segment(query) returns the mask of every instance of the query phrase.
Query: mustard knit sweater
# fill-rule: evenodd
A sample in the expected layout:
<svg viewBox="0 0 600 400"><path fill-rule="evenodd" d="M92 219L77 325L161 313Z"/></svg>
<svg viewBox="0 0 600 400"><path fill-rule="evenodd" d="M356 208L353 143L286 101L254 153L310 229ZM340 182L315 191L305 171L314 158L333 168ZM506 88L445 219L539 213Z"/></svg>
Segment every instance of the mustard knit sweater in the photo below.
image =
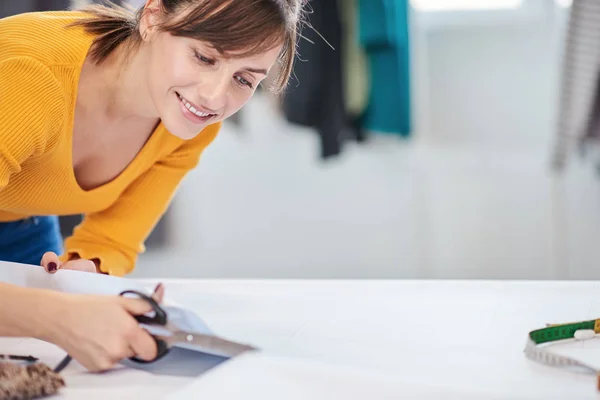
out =
<svg viewBox="0 0 600 400"><path fill-rule="evenodd" d="M162 124L158 126L137 156L118 177L103 186L87 191L82 189L76 181L72 164L72 130L79 75L93 39L80 28L65 27L84 15L79 11L30 13L0 19L0 221L13 221L31 216L85 214L84 220L65 241L65 253L60 257L65 260L75 256L88 259L99 259L101 271L114 275L122 276L133 271L138 254L144 251L143 243L167 207L179 183L189 170L196 166L203 151L215 138L221 123L208 126L192 140L184 141L169 133Z"/></svg>

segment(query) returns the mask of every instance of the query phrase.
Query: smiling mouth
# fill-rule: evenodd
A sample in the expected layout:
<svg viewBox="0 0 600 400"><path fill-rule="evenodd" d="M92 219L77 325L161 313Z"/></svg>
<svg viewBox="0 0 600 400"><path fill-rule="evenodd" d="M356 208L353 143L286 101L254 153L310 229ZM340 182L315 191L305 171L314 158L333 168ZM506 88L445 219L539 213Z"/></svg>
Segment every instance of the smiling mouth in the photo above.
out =
<svg viewBox="0 0 600 400"><path fill-rule="evenodd" d="M181 104L190 114L185 116L196 117L200 122L204 122L211 118L216 116L217 114L210 113L206 113L196 109L195 107L180 94L176 92Z"/></svg>

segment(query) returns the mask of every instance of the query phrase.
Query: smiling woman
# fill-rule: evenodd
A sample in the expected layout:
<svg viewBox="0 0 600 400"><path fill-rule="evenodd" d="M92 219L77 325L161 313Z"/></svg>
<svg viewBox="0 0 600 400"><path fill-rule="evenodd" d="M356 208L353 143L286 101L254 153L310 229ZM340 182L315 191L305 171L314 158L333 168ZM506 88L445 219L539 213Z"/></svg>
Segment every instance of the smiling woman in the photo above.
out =
<svg viewBox="0 0 600 400"><path fill-rule="evenodd" d="M198 163L202 153L217 135L221 122L244 106L275 64L279 74L272 89L278 92L286 86L294 60L303 0L149 0L136 12L112 5L91 7L79 11L32 13L0 19L0 145L0 259L33 264L42 263L50 273L62 268L124 275L132 271L145 240L167 207L182 178ZM84 220L63 243L57 224L56 215L84 214Z"/></svg>
<svg viewBox="0 0 600 400"><path fill-rule="evenodd" d="M146 88L156 110L169 130L181 138L188 139L196 135L198 126L224 119L238 111L251 97L256 87L265 77L276 61L281 63L281 73L273 89L279 91L285 86L293 64L298 22L300 14L300 0L230 0L226 1L196 0L151 0L133 16L121 8L98 6L88 8L94 17L75 22L97 37L90 52L90 60L99 65L110 59L115 47L120 45L125 54L136 53L146 67ZM184 115L187 124L181 124L180 112ZM178 100L176 110L174 106L174 98ZM145 55L139 57L140 48Z"/></svg>

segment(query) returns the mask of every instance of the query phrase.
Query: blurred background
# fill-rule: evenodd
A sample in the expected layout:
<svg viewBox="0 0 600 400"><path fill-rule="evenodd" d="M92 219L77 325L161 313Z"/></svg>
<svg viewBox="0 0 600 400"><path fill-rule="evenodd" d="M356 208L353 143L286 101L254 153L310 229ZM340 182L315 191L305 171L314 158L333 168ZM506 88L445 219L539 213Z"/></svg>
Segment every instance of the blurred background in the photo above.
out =
<svg viewBox="0 0 600 400"><path fill-rule="evenodd" d="M600 1L586 0L310 0L308 19L314 29L304 28L295 74L284 94L277 97L262 89L240 113L226 123L219 137L205 152L198 168L186 178L169 210L152 235L132 277L299 278L556 279L596 279L600 277L600 171L595 140L598 129L597 79L600 62ZM2 14L81 6L88 1L5 0ZM62 219L66 232L77 219Z"/></svg>

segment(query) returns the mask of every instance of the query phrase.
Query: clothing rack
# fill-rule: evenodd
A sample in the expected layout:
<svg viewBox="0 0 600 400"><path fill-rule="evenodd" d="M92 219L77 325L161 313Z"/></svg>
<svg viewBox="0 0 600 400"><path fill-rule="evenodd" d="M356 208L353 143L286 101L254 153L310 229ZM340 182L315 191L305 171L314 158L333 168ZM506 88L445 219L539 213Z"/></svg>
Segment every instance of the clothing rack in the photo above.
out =
<svg viewBox="0 0 600 400"><path fill-rule="evenodd" d="M581 155L587 154L592 145L597 145L600 139L600 0L573 0L570 10L568 25L564 46L558 113L558 121L556 129L556 140L552 163L554 170L561 173L566 165L570 149L574 147L579 149Z"/></svg>
<svg viewBox="0 0 600 400"><path fill-rule="evenodd" d="M290 83L282 99L282 111L286 120L292 124L313 128L321 140L321 158L325 159L333 157L341 153L345 141L364 141L366 132L391 134L406 137L410 136L412 128L410 96L410 46L408 20L410 6L408 0L309 0L307 6L309 26L304 28L298 46L298 54Z"/></svg>

